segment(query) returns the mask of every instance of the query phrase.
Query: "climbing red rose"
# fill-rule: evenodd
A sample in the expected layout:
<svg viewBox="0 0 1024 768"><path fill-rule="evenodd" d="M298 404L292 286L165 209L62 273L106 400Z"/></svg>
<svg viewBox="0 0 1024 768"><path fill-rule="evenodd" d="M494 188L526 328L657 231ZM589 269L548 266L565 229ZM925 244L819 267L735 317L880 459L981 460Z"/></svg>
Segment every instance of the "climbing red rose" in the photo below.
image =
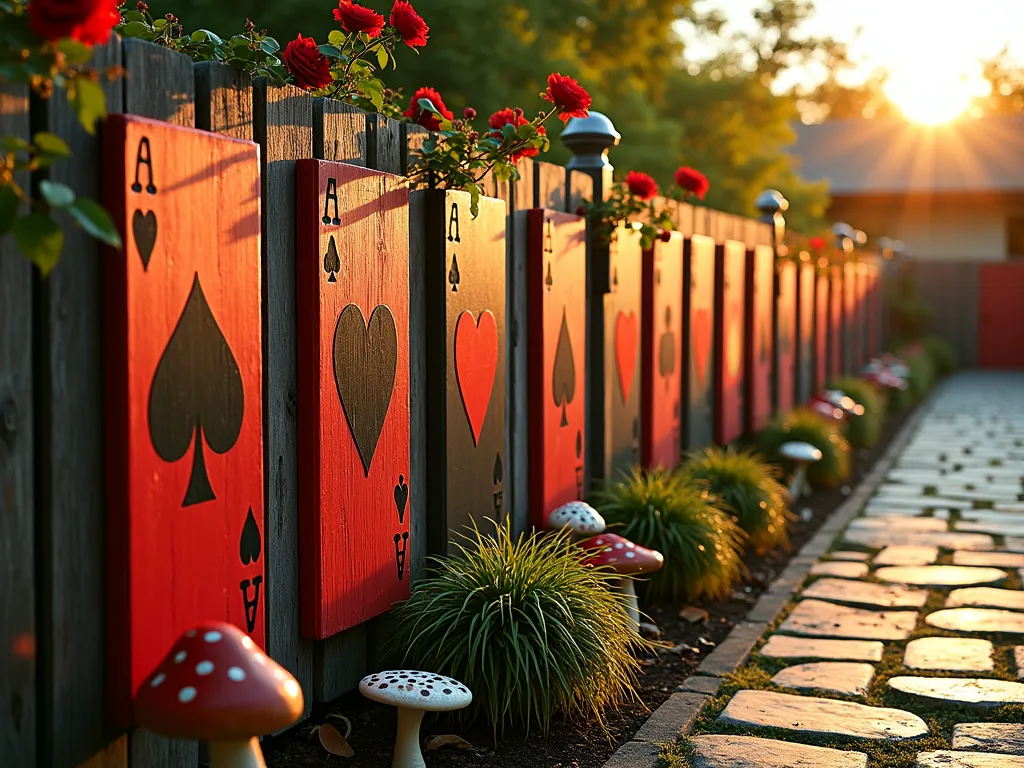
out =
<svg viewBox="0 0 1024 768"><path fill-rule="evenodd" d="M809 239L809 246L812 250L816 251L820 251L825 248L826 243L824 239L820 236L816 236Z"/></svg>
<svg viewBox="0 0 1024 768"><path fill-rule="evenodd" d="M488 118L488 123L492 129L491 135L501 139L501 130L507 124L512 124L517 128L530 123L525 117L522 109L505 108L494 113ZM508 156L513 164L521 158L537 156L539 152L538 148L531 146L526 146ZM541 135L546 135L546 130L544 126L538 126L537 133Z"/></svg>
<svg viewBox="0 0 1024 768"><path fill-rule="evenodd" d="M106 42L119 17L111 0L32 0L28 8L29 25L33 32L40 37L53 42L68 36L87 44Z"/></svg>
<svg viewBox="0 0 1024 768"><path fill-rule="evenodd" d="M334 19L341 23L343 30L350 33L365 33L371 38L379 37L385 22L384 17L370 9L356 4L350 0L340 0L338 8L333 11Z"/></svg>
<svg viewBox="0 0 1024 768"><path fill-rule="evenodd" d="M648 175L637 171L630 171L627 175L626 180L626 184L631 194L637 197L641 200L648 200L656 195L658 191L658 186L654 179Z"/></svg>
<svg viewBox="0 0 1024 768"><path fill-rule="evenodd" d="M402 114L406 117L431 131L436 131L440 129L440 121L437 115L421 109L418 103L420 99L428 99L443 117L450 121L454 119L454 115L445 105L440 95L435 89L427 87L420 87L412 96L408 109Z"/></svg>
<svg viewBox="0 0 1024 768"><path fill-rule="evenodd" d="M428 39L429 27L406 0L396 0L389 16L389 24L397 29L400 36L407 45L414 48L425 46Z"/></svg>
<svg viewBox="0 0 1024 768"><path fill-rule="evenodd" d="M464 117L469 120L474 120L477 116L477 110L471 107L465 107L464 110Z"/></svg>
<svg viewBox="0 0 1024 768"><path fill-rule="evenodd" d="M589 114L589 110L592 100L588 92L573 78L556 73L552 73L547 78L548 87L542 98L554 104L559 109L559 117L564 122L573 117L586 118Z"/></svg>
<svg viewBox="0 0 1024 768"><path fill-rule="evenodd" d="M316 42L313 38L302 37L301 32L296 39L288 43L281 56L283 62L290 73L294 76L296 85L306 90L315 90L323 88L332 83L329 59L320 52Z"/></svg>
<svg viewBox="0 0 1024 768"><path fill-rule="evenodd" d="M667 243L671 242L672 238L672 234L670 230L661 230L659 237L662 242Z"/></svg>
<svg viewBox="0 0 1024 768"><path fill-rule="evenodd" d="M709 182L705 175L694 169L687 167L680 167L675 173L674 178L676 185L681 189L703 200L710 187Z"/></svg>

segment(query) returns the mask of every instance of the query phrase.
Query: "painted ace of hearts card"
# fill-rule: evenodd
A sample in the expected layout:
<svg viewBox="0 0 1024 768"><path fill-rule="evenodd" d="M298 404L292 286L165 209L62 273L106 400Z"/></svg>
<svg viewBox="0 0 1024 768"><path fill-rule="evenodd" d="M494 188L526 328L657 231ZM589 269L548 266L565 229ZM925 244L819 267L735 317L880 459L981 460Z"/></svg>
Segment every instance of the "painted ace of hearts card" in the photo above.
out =
<svg viewBox="0 0 1024 768"><path fill-rule="evenodd" d="M124 252L108 254L104 264L105 447L108 512L108 659L112 721L129 725L131 696L181 633L202 621L221 620L237 625L263 646L265 613L260 214L260 164L257 144L127 115L114 115L105 123L103 136L104 200L122 234Z"/></svg>

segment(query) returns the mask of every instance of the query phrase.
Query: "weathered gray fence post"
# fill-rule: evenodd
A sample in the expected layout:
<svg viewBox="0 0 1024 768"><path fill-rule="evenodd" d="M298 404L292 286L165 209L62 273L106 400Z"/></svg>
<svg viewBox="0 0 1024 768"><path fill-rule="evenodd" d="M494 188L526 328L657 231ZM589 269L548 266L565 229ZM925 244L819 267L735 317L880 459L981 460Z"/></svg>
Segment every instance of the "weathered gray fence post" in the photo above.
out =
<svg viewBox="0 0 1024 768"><path fill-rule="evenodd" d="M588 229L587 308L587 374L586 381L587 413L585 425L587 474L584 488L590 488L594 480L605 476L607 463L605 444L605 333L604 296L610 291L609 248L594 241L592 229ZM613 167L608 158L609 149L618 145L621 139L611 120L601 113L591 110L589 117L570 119L560 138L574 155L567 165L568 172L579 171L593 178L593 200L603 200L609 195L613 178Z"/></svg>

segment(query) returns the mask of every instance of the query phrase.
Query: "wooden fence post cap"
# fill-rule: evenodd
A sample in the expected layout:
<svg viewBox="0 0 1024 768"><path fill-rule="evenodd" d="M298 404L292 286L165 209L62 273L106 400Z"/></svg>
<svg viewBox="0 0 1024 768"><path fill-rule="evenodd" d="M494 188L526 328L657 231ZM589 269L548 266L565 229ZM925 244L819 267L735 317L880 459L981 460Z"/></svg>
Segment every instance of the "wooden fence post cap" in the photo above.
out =
<svg viewBox="0 0 1024 768"><path fill-rule="evenodd" d="M788 210L789 203L782 193L774 189L768 189L759 194L755 201L755 207L762 215L762 221L771 223L774 219L775 214L781 212Z"/></svg>
<svg viewBox="0 0 1024 768"><path fill-rule="evenodd" d="M591 110L587 118L571 118L561 134L561 140L574 155L567 165L569 169L582 170L608 167L610 165L607 156L609 148L619 145L621 136L610 119L602 113Z"/></svg>

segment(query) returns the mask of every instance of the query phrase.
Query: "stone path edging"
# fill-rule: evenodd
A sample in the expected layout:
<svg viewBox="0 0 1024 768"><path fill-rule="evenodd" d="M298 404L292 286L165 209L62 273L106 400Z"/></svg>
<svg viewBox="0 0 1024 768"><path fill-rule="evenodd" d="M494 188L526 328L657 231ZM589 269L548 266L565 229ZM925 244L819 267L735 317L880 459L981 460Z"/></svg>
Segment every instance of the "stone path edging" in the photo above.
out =
<svg viewBox="0 0 1024 768"><path fill-rule="evenodd" d="M783 571L762 594L745 619L737 624L713 652L706 657L694 672L694 676L706 676L717 679L734 672L746 662L754 646L779 616L799 585L806 579L814 562L828 551L835 539L860 511L886 476L928 412L940 384L908 419L869 472L845 500L791 559ZM674 694L653 712L648 720L629 741L623 743L602 768L654 768L660 758L658 743L674 741L688 733L703 707L711 700L711 696L689 692ZM657 742L651 741L651 734L671 734Z"/></svg>

